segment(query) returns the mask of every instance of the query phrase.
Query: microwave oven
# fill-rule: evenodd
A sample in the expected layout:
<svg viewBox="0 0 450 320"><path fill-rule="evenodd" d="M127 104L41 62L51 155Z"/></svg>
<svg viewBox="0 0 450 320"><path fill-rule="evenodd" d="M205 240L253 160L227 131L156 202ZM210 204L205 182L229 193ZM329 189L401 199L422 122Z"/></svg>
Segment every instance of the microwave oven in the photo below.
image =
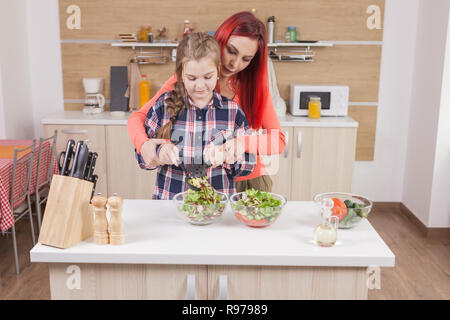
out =
<svg viewBox="0 0 450 320"><path fill-rule="evenodd" d="M291 84L290 101L289 107L290 113L294 116L308 116L308 107L309 97L313 96L321 98L321 116L346 116L348 112L349 87L341 85L313 85Z"/></svg>

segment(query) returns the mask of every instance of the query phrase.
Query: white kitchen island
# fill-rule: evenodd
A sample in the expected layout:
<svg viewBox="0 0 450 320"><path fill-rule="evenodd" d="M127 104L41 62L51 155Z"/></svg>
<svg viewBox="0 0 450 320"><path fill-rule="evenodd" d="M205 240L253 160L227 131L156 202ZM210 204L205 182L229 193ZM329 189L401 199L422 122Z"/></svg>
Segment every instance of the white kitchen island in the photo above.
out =
<svg viewBox="0 0 450 320"><path fill-rule="evenodd" d="M379 277L379 267L394 267L395 256L367 220L363 220L359 225L352 229L338 231L338 240L334 247L324 248L316 246L313 241L313 230L320 221L317 209L312 202L288 202L281 215L274 224L266 228L256 229L245 226L235 218L229 205L220 220L213 224L204 226L194 226L180 219L172 201L145 200L124 200L123 211L125 244L120 246L104 245L95 245L92 238L67 249L59 249L38 243L30 252L31 262L50 263L50 282L52 299L301 299L367 299L369 278Z"/></svg>

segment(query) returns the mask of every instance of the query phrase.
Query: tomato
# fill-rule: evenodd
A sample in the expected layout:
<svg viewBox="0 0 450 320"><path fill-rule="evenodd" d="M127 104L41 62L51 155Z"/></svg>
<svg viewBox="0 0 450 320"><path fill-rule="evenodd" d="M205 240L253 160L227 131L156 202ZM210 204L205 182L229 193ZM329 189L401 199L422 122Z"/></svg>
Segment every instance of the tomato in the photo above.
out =
<svg viewBox="0 0 450 320"><path fill-rule="evenodd" d="M250 220L249 222L249 226L258 227L263 227L268 225L268 221L264 218L265 219L255 220L257 219L253 220Z"/></svg>
<svg viewBox="0 0 450 320"><path fill-rule="evenodd" d="M243 215L239 214L241 213L236 212L235 215L239 221L244 222L242 223L248 224L249 220Z"/></svg>
<svg viewBox="0 0 450 320"><path fill-rule="evenodd" d="M332 209L332 214L333 216L337 216L339 220L340 221L345 218L345 217L347 213L347 208L344 202L337 198L332 198L334 205Z"/></svg>
<svg viewBox="0 0 450 320"><path fill-rule="evenodd" d="M270 224L269 223L265 218L264 219L256 220L257 219L250 220L244 215L241 214L237 212L235 212L235 215L238 220L251 227L264 227Z"/></svg>

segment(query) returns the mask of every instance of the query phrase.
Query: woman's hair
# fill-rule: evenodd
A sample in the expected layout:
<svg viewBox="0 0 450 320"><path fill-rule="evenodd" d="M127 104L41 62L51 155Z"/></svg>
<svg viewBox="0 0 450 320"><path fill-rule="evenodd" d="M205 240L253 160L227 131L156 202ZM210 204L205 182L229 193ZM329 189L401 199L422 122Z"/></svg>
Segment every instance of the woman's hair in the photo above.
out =
<svg viewBox="0 0 450 320"><path fill-rule="evenodd" d="M232 83L234 90L239 94L240 100L240 105L246 116L251 127L257 129L261 128L263 111L266 107L267 102L271 99L268 85L267 62L267 35L265 25L250 12L240 12L233 15L224 21L215 32L214 36L220 46L222 53L231 35L242 36L257 40L258 44L258 50L248 66L243 70L233 76Z"/></svg>
<svg viewBox="0 0 450 320"><path fill-rule="evenodd" d="M192 33L184 37L180 42L177 49L176 58L176 71L177 81L174 86L174 90L170 91L166 100L167 110L170 115L170 121L167 123L157 131L157 138L170 139L172 127L179 113L185 106L185 96L186 92L184 87L182 74L185 63L189 61L195 60L197 61L205 57L210 56L215 64L219 75L220 63L220 48L216 40L211 36L206 33Z"/></svg>

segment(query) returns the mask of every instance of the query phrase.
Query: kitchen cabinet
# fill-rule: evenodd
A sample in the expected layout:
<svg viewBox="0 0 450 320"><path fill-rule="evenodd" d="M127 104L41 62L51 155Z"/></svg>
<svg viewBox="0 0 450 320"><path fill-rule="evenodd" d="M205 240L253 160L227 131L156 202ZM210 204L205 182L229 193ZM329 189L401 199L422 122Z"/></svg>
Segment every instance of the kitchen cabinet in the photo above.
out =
<svg viewBox="0 0 450 320"><path fill-rule="evenodd" d="M50 125L44 125L44 129L47 136L53 135L54 130L58 130L58 133L56 147L56 155L58 156L59 152L65 151L67 142L67 140L72 139L76 142L82 139L87 144L90 151L94 151L98 153L98 157L97 159L94 173L98 175L98 179L95 192L107 195L108 190L107 185L106 150L105 139L105 126L81 125L76 124L72 125L67 124L63 125Z"/></svg>
<svg viewBox="0 0 450 320"><path fill-rule="evenodd" d="M294 129L292 140L294 150L291 154L292 161L291 200L304 200L308 201L313 200L314 195L318 193L335 191L346 192L351 192L356 145L356 128L321 128L306 127Z"/></svg>
<svg viewBox="0 0 450 320"><path fill-rule="evenodd" d="M220 299L241 300L250 299L261 300L292 299L296 300L303 299L363 300L367 299L366 280L366 268L360 267L343 267L339 268L313 267L271 266L234 266L226 265L216 266L208 266L208 299L213 300Z"/></svg>
<svg viewBox="0 0 450 320"><path fill-rule="evenodd" d="M116 299L145 300L161 300L186 299L190 297L203 300L207 300L207 275L206 266L186 265L156 265L134 264L130 265L120 264L59 264L50 264L50 278L51 298L55 300L82 300L105 299L112 300ZM67 285L68 279L72 280L72 286Z"/></svg>
<svg viewBox="0 0 450 320"><path fill-rule="evenodd" d="M105 126L106 130L106 135L107 157L106 155L108 178L108 195L115 193L126 199L151 199L155 185L156 180L157 170L144 170L140 168L135 157L134 147L128 135L126 126Z"/></svg>
<svg viewBox="0 0 450 320"><path fill-rule="evenodd" d="M378 273L374 276L381 277L379 268L395 266L395 256L366 218L355 229L339 230L337 245L329 248L317 247L312 241L314 228L321 220L320 214L313 202L291 201L287 203L281 215L272 226L258 230L250 228L237 221L229 205L220 220L208 226L193 226L178 217L175 206L171 200L132 200L124 199L122 216L124 223L125 243L119 246L95 245L91 237L70 248L63 249L37 244L30 252L31 262L49 263L51 298L57 299L262 299L367 299L369 270L375 266Z"/></svg>
<svg viewBox="0 0 450 320"><path fill-rule="evenodd" d="M311 201L316 193L335 191L351 192L356 145L356 128L326 127L281 127L286 139L286 147L283 154L266 157L262 157L273 183L272 192L284 195L288 200Z"/></svg>

